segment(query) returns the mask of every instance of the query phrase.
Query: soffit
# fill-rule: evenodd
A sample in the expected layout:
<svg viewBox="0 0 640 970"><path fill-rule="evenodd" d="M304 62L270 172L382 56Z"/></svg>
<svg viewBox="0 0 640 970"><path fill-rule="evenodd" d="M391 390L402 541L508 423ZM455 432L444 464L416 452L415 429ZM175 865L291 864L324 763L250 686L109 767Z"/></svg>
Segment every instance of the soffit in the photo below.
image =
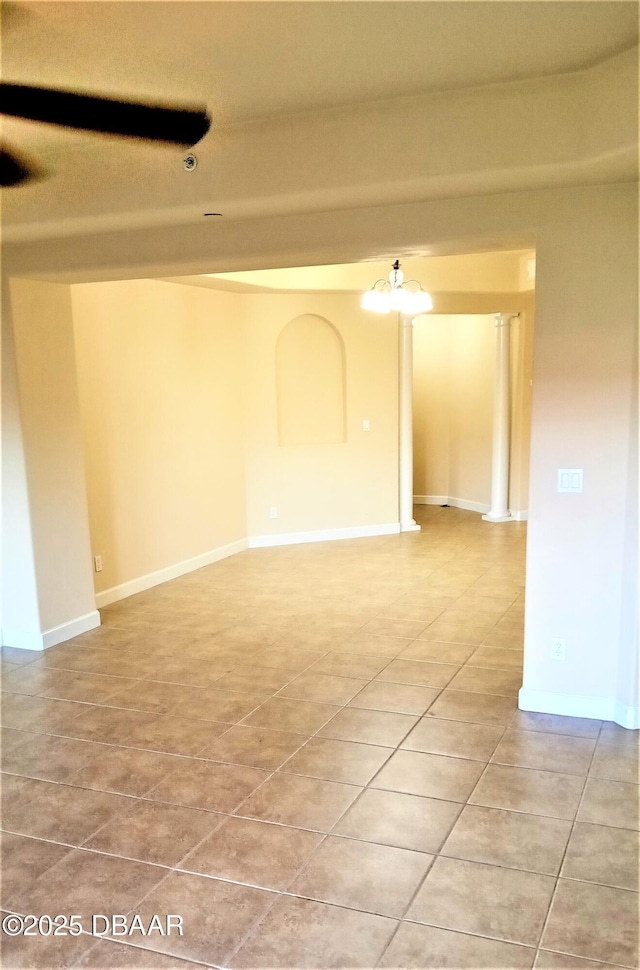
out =
<svg viewBox="0 0 640 970"><path fill-rule="evenodd" d="M189 0L114 2L52 2L3 3L2 76L13 81L81 89L114 96L206 102L213 117L212 131L197 146L199 165L194 174L183 171L181 148L92 135L13 119L3 119L3 134L13 148L41 166L48 177L4 192L2 217L4 244L112 234L207 224L207 235L215 238L224 220L202 218L207 211L221 211L225 222L483 194L551 186L634 179L637 161L635 96L638 63L633 51L611 57L636 43L638 8L634 2L538 2L325 0L193 2Z"/></svg>
<svg viewBox="0 0 640 970"><path fill-rule="evenodd" d="M361 293L372 286L377 279L386 279L391 268L391 261L371 260L364 262L212 274L202 276L166 278L171 282L242 293L267 294L326 293ZM401 255L401 266L406 279L415 278L429 292L462 293L481 293L514 292L530 288L533 284L523 285L523 268L528 260L535 260L534 250L514 250L441 256Z"/></svg>

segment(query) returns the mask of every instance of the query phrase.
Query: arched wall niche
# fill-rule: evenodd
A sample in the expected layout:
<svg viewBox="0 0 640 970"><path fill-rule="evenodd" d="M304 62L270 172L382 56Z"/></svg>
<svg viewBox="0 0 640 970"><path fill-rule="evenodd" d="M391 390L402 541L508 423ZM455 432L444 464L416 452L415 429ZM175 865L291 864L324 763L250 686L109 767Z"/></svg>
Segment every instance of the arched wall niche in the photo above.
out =
<svg viewBox="0 0 640 970"><path fill-rule="evenodd" d="M279 335L276 346L276 381L278 428L278 443L282 446L344 443L346 439L345 401L346 379L344 344L340 332L326 319L316 314L302 314L289 321Z"/></svg>

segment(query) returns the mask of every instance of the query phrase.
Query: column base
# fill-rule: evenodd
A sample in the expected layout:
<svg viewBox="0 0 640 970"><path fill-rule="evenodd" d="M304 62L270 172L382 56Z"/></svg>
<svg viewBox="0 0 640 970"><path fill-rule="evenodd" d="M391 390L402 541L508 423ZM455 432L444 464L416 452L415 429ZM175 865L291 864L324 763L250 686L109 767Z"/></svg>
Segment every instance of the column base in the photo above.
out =
<svg viewBox="0 0 640 970"><path fill-rule="evenodd" d="M497 523L497 522L516 521L516 519L512 515L510 511L505 514L493 514L490 512L482 515L482 519L486 521Z"/></svg>
<svg viewBox="0 0 640 970"><path fill-rule="evenodd" d="M409 532L414 532L421 531L421 526L414 521L410 523L400 523L400 533Z"/></svg>

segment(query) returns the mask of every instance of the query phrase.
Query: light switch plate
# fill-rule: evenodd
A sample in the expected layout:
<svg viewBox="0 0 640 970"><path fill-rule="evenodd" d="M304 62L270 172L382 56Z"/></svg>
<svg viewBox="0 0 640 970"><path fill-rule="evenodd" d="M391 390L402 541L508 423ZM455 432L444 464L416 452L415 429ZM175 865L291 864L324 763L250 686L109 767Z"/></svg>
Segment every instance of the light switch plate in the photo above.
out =
<svg viewBox="0 0 640 970"><path fill-rule="evenodd" d="M561 493L583 493L583 469L558 469L558 476L557 491Z"/></svg>

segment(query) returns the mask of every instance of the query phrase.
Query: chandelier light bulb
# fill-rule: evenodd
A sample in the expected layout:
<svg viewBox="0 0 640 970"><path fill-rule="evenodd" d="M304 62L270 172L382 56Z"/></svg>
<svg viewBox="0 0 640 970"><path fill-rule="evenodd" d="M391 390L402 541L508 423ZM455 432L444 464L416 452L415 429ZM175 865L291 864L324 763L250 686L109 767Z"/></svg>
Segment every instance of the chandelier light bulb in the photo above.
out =
<svg viewBox="0 0 640 970"><path fill-rule="evenodd" d="M361 301L361 307L371 311L384 314L395 311L407 316L415 316L430 311L433 307L430 295L422 289L417 280L404 281L404 274L400 268L399 260L396 260L389 275L388 280L378 280L371 289L364 294Z"/></svg>

